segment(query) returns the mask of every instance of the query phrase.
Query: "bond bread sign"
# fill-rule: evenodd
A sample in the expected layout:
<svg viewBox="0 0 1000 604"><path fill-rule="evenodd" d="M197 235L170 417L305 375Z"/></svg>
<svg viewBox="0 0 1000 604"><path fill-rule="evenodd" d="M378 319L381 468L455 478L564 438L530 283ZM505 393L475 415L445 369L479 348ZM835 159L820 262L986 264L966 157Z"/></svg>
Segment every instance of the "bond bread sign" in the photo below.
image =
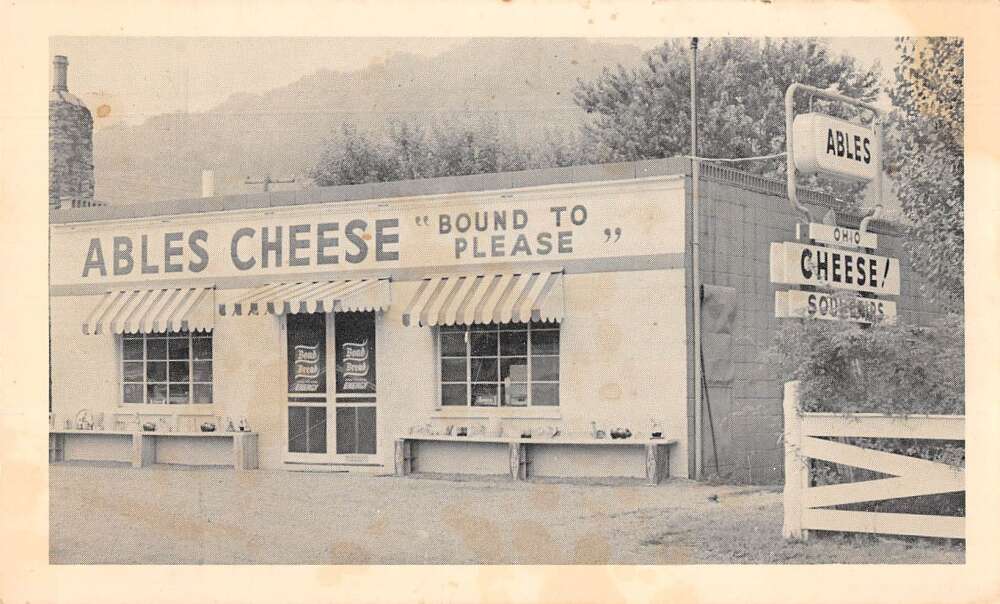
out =
<svg viewBox="0 0 1000 604"><path fill-rule="evenodd" d="M770 282L799 285L809 285L827 288L858 291L886 295L900 295L900 264L898 259L841 249L790 242L771 243L770 254Z"/></svg>
<svg viewBox="0 0 1000 604"><path fill-rule="evenodd" d="M825 176L843 180L868 182L875 178L877 169L882 165L875 130L818 113L807 113L794 117L793 125L794 164L799 172L810 174L818 173Z"/></svg>
<svg viewBox="0 0 1000 604"><path fill-rule="evenodd" d="M820 223L809 223L808 228L808 238L816 242L845 247L856 248L860 247L872 249L877 248L877 234L869 232L861 232L860 230Z"/></svg>
<svg viewBox="0 0 1000 604"><path fill-rule="evenodd" d="M828 320L845 320L863 323L884 322L894 324L897 316L896 302L854 296L849 294L833 295L828 293L792 290L775 292L775 316L781 318L814 318Z"/></svg>

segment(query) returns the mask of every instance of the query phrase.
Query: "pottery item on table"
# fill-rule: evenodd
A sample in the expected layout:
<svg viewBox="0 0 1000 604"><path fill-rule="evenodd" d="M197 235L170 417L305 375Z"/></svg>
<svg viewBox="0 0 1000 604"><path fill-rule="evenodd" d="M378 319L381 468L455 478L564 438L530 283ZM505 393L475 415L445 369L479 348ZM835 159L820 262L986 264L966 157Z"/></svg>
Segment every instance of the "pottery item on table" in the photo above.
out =
<svg viewBox="0 0 1000 604"><path fill-rule="evenodd" d="M603 439L607 436L604 430L597 430L595 434L595 438L598 439Z"/></svg>
<svg viewBox="0 0 1000 604"><path fill-rule="evenodd" d="M651 434L651 438L654 439L661 439L662 437L662 432L656 431Z"/></svg>
<svg viewBox="0 0 1000 604"><path fill-rule="evenodd" d="M557 437L561 434L561 430L557 427L553 427L551 437L553 438Z"/></svg>
<svg viewBox="0 0 1000 604"><path fill-rule="evenodd" d="M468 429L466 426L462 426L457 429L455 436L463 437L468 436Z"/></svg>
<svg viewBox="0 0 1000 604"><path fill-rule="evenodd" d="M445 435L453 435L455 432L455 426L453 425L448 425L445 429Z"/></svg>
<svg viewBox="0 0 1000 604"><path fill-rule="evenodd" d="M152 422L144 422L142 425L143 430L146 431L155 431L156 429L156 424Z"/></svg>
<svg viewBox="0 0 1000 604"><path fill-rule="evenodd" d="M592 438L598 438L598 432L599 432L596 426L596 422L592 421L591 424L591 434Z"/></svg>
<svg viewBox="0 0 1000 604"><path fill-rule="evenodd" d="M72 427L72 420L68 419L66 419L65 422L65 428L67 429L71 429Z"/></svg>
<svg viewBox="0 0 1000 604"><path fill-rule="evenodd" d="M201 432L214 432L216 428L215 424L210 422L205 422L200 425Z"/></svg>

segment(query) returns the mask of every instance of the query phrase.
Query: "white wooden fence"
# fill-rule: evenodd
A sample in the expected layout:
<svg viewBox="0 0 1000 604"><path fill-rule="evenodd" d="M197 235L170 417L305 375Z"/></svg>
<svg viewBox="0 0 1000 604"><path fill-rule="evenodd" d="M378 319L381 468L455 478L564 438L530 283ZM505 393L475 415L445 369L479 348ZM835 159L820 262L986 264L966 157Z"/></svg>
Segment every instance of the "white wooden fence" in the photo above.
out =
<svg viewBox="0 0 1000 604"><path fill-rule="evenodd" d="M799 410L798 382L787 382L784 393L784 435L785 457L784 518L783 535L787 538L806 538L808 529L953 538L964 538L964 517L819 509L830 506L960 491L965 491L964 469L944 464L822 439L817 437L913 438L964 441L965 417L956 415L918 415L903 417L872 414L804 413ZM809 459L818 459L892 475L888 478L832 485L810 486Z"/></svg>

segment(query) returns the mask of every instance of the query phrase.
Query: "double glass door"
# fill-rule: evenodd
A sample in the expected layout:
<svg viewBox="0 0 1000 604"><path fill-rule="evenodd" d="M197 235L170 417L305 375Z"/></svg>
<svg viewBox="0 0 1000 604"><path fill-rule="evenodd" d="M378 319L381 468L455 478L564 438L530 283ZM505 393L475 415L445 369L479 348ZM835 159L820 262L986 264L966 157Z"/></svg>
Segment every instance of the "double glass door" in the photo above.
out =
<svg viewBox="0 0 1000 604"><path fill-rule="evenodd" d="M375 312L339 312L330 314L318 313L285 314L287 354L287 458L291 461L324 462L364 462L377 453L376 415L377 409L375 329Z"/></svg>

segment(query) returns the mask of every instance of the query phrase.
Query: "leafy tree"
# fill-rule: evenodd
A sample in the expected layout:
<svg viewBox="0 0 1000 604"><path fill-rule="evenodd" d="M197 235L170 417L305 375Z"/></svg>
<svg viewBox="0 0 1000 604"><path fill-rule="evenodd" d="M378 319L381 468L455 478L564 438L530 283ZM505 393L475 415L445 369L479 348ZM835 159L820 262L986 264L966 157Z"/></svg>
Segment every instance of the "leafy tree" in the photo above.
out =
<svg viewBox="0 0 1000 604"><path fill-rule="evenodd" d="M963 148L964 126L963 75L964 60L962 40L957 38L923 38L918 40L898 39L897 46L902 58L894 70L895 83L888 91L895 108L891 115L887 141L888 168L895 192L911 225L907 243L915 270L925 275L940 300L952 309L960 311L964 297L963 275L964 233L964 169Z"/></svg>
<svg viewBox="0 0 1000 604"><path fill-rule="evenodd" d="M784 93L790 84L798 82L825 89L831 87L848 96L870 101L877 97L879 72L877 66L869 70L860 70L851 56L834 57L822 42L814 39L766 40L727 38L706 40L699 47L698 86L699 156L732 158L768 155L785 151ZM646 54L644 64L636 69L605 70L594 82L579 82L575 93L576 103L592 116L583 129L599 161L626 161L674 156L690 153L690 49L688 40L670 40ZM784 178L785 164L783 159L731 163L732 167L774 178ZM803 179L803 185L830 191L852 205L859 204L863 187ZM840 104L827 103L800 95L795 112L805 112L811 108L844 117L852 117L854 112Z"/></svg>
<svg viewBox="0 0 1000 604"><path fill-rule="evenodd" d="M450 122L433 124L429 130L418 124L406 122L395 122L380 130L362 133L353 125L344 125L341 130L328 144L319 161L309 173L316 184L322 186L509 171L553 165L568 165L576 157L568 148L564 138L556 137L553 144L522 145L511 132L494 119L485 119L477 124Z"/></svg>

